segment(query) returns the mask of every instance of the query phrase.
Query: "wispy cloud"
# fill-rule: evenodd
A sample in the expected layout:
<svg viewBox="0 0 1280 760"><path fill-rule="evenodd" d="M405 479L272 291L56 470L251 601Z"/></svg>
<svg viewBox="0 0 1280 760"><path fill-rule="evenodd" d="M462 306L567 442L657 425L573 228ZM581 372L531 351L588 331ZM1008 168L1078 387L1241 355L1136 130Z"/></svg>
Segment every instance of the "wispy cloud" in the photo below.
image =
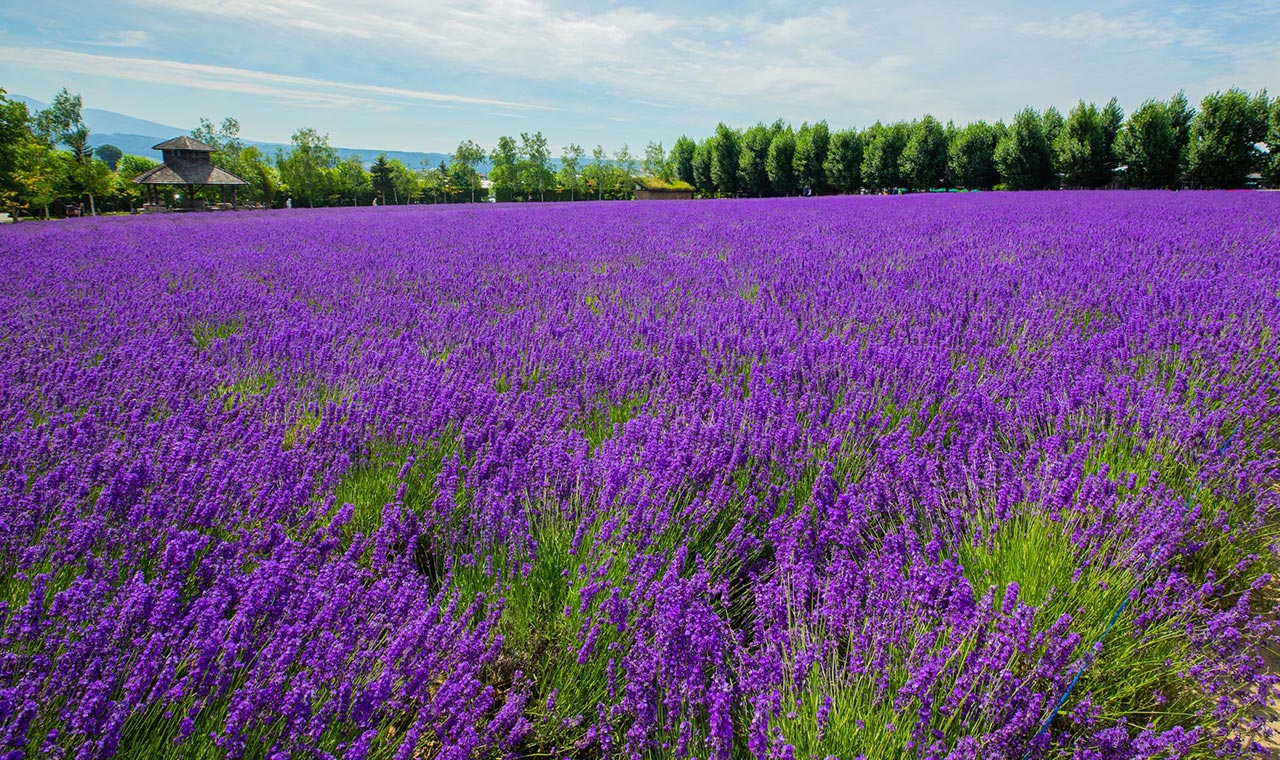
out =
<svg viewBox="0 0 1280 760"><path fill-rule="evenodd" d="M1095 11L1087 11L1065 16L1059 16L1047 21L1032 21L1021 24L1019 28L1022 33L1084 43L1095 48L1120 43L1160 47L1175 45L1194 47L1205 45L1212 39L1211 33L1206 29L1181 27L1166 20L1154 21L1142 14L1130 14L1122 16L1107 16Z"/></svg>
<svg viewBox="0 0 1280 760"><path fill-rule="evenodd" d="M0 46L0 63L51 71L102 76L138 82L170 85L177 81L188 87L269 97L298 104L328 107L344 107L389 101L414 102L444 105L495 106L519 110L552 110L548 106L394 87L308 78L246 69L169 60L89 54L48 48L14 47Z"/></svg>
<svg viewBox="0 0 1280 760"><path fill-rule="evenodd" d="M83 42L84 44L101 47L137 48L146 45L150 39L149 35L143 30L115 30L101 33L95 39Z"/></svg>

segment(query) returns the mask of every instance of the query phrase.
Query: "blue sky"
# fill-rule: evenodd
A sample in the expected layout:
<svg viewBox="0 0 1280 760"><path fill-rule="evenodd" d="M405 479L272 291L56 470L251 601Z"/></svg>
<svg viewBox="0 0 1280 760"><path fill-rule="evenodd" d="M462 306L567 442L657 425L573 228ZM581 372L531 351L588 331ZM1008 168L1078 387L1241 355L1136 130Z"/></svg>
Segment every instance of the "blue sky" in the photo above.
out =
<svg viewBox="0 0 1280 760"><path fill-rule="evenodd" d="M569 142L613 150L626 142L637 155L650 139L669 145L678 135L706 136L721 119L735 127L782 117L794 123L825 118L834 129L931 113L943 120L1006 119L1025 104L1066 110L1079 98L1104 102L1115 94L1127 110L1184 88L1194 103L1208 92L1229 87L1280 89L1280 4L1274 0L1231 3L1108 2L1075 4L989 0L963 4L904 0L882 3L769 2L750 4L673 2L581 2L577 0L443 1L371 0L358 4L333 0L213 0L179 4L163 0L50 2L5 4L0 39L0 88L46 101L62 86L83 94L85 105L181 126L232 114L250 139L285 142L297 127L315 127L339 146L448 152L464 137L490 147L501 134L542 131L555 149Z"/></svg>

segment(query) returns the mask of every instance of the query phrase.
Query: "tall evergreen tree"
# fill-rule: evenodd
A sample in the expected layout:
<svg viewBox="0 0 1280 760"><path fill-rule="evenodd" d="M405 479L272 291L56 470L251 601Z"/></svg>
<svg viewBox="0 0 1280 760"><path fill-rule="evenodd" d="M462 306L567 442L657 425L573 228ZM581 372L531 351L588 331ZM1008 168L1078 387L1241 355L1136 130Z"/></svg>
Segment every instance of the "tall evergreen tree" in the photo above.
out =
<svg viewBox="0 0 1280 760"><path fill-rule="evenodd" d="M714 146L711 151L711 178L717 192L723 195L732 196L738 192L739 149L737 132L720 122L716 129Z"/></svg>
<svg viewBox="0 0 1280 760"><path fill-rule="evenodd" d="M693 157L697 146L696 142L686 136L681 135L674 143L670 153L669 162L673 168L674 176L680 180L696 186L693 168Z"/></svg>

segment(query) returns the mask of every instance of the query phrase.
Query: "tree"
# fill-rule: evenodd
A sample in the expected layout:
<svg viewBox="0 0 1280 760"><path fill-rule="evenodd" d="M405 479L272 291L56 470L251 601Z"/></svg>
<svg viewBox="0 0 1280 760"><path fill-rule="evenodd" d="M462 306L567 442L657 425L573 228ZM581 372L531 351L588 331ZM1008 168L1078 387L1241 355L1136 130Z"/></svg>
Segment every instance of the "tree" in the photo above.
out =
<svg viewBox="0 0 1280 760"><path fill-rule="evenodd" d="M288 153L278 152L276 161L282 180L299 199L311 208L328 195L329 178L327 171L337 164L337 152L330 146L328 134L322 135L312 128L303 128L294 132L291 138L291 147Z"/></svg>
<svg viewBox="0 0 1280 760"><path fill-rule="evenodd" d="M123 155L123 151L116 146L109 144L105 144L97 147L94 151L94 155L105 164L108 166L111 171L115 171L118 163Z"/></svg>
<svg viewBox="0 0 1280 760"><path fill-rule="evenodd" d="M418 185L417 178L412 170L398 159L392 159L388 162L391 168L392 191L394 204L407 204L411 202ZM455 184L455 188L461 187Z"/></svg>
<svg viewBox="0 0 1280 760"><path fill-rule="evenodd" d="M767 168L769 150L772 140L769 128L762 124L758 124L743 132L740 150L739 183L743 192L761 197L772 189Z"/></svg>
<svg viewBox="0 0 1280 760"><path fill-rule="evenodd" d="M958 132L948 150L948 169L953 181L957 186L970 189L990 189L1001 181L995 165L994 157L997 141L997 132L992 126L981 120L968 125Z"/></svg>
<svg viewBox="0 0 1280 760"><path fill-rule="evenodd" d="M1082 99L1072 110L1052 146L1057 158L1057 165L1066 187L1095 188L1105 185L1110 179L1110 150L1102 114L1093 103L1086 104Z"/></svg>
<svg viewBox="0 0 1280 760"><path fill-rule="evenodd" d="M471 202L475 202L475 192L482 187L481 180L477 167L485 158L485 152L482 147L470 140L463 140L456 148L450 159L455 179L462 186L469 190Z"/></svg>
<svg viewBox="0 0 1280 760"><path fill-rule="evenodd" d="M143 187L132 182L133 178L159 165L154 161L145 157L125 153L119 160L116 167L118 194L127 201L131 212L143 201L145 191Z"/></svg>
<svg viewBox="0 0 1280 760"><path fill-rule="evenodd" d="M539 130L531 135L526 133L521 133L521 149L522 165L521 172L531 191L536 188L540 201L545 201L545 189L554 179L549 165L550 157L550 151L546 139Z"/></svg>
<svg viewBox="0 0 1280 760"><path fill-rule="evenodd" d="M877 192L887 192L901 187L900 158L909 137L910 127L904 121L888 125L877 122L868 129L864 136L864 155L861 171L862 180L865 187Z"/></svg>
<svg viewBox="0 0 1280 760"><path fill-rule="evenodd" d="M71 168L69 177L78 194L82 193L88 196L91 214L96 214L95 196L101 194L104 187L110 187L109 168L105 172L95 166L91 150L88 145L90 132L82 117L82 97L78 94L72 95L64 87L54 98L50 106L36 114L36 131L50 147L63 144L71 149L72 156L77 165Z"/></svg>
<svg viewBox="0 0 1280 760"><path fill-rule="evenodd" d="M25 159L25 153L38 144L31 130L29 110L24 103L8 99L4 90L0 88L0 208L11 209L16 220L23 188L18 179L18 173Z"/></svg>
<svg viewBox="0 0 1280 760"><path fill-rule="evenodd" d="M1115 151L1115 142L1124 123L1125 115L1116 97L1112 97L1102 111L1100 120L1103 136L1105 157L1104 166L1106 177L1105 185L1110 182L1120 164Z"/></svg>
<svg viewBox="0 0 1280 760"><path fill-rule="evenodd" d="M798 188L794 165L796 146L795 134L789 126L774 134L769 147L766 162L766 170L772 189L776 194L786 196L794 195Z"/></svg>
<svg viewBox="0 0 1280 760"><path fill-rule="evenodd" d="M1049 144L1045 136L1042 119L1034 109L1027 107L1015 116L1013 123L997 144L994 157L996 166L1006 186L1014 190L1037 190L1051 188L1054 184L1054 173Z"/></svg>
<svg viewBox="0 0 1280 760"><path fill-rule="evenodd" d="M496 200L509 200L521 194L523 189L520 174L520 153L515 138L508 136L500 136L496 147L490 153L491 170L490 175Z"/></svg>
<svg viewBox="0 0 1280 760"><path fill-rule="evenodd" d="M712 154L716 138L712 137L697 144L691 158L691 168L694 179L693 184L697 190L705 195L714 195L715 189L711 174Z"/></svg>
<svg viewBox="0 0 1280 760"><path fill-rule="evenodd" d="M392 167L385 153L380 153L369 170L370 181L375 194L380 197L382 206L387 204L387 195L396 193Z"/></svg>
<svg viewBox="0 0 1280 760"><path fill-rule="evenodd" d="M579 188L581 181L580 173L582 160L586 156L582 146L572 143L564 147L561 157L561 169L559 173L559 179L562 186L568 188L571 193L571 201L575 200L574 195Z"/></svg>
<svg viewBox="0 0 1280 760"><path fill-rule="evenodd" d="M1266 136L1266 142L1269 153L1263 170L1264 178L1272 185L1280 185L1280 96L1272 101L1268 116L1268 124Z"/></svg>
<svg viewBox="0 0 1280 760"><path fill-rule="evenodd" d="M827 156L824 166L824 172L828 183L841 193L856 193L861 187L861 178L860 169L863 158L863 144L861 135L855 130L849 129L831 134Z"/></svg>
<svg viewBox="0 0 1280 760"><path fill-rule="evenodd" d="M352 154L341 161L338 167L342 180L342 185L349 194L353 206L359 205L359 197L371 187L370 175L365 169L359 156ZM385 154L379 156L380 160L385 160Z"/></svg>
<svg viewBox="0 0 1280 760"><path fill-rule="evenodd" d="M1252 97L1239 88L1233 88L1224 93L1218 92L1206 96L1192 124L1188 154L1188 172L1194 182L1209 188L1237 188L1243 186L1249 173L1261 167L1262 155L1255 145L1266 138L1267 110L1268 99L1264 91Z"/></svg>
<svg viewBox="0 0 1280 760"><path fill-rule="evenodd" d="M830 133L826 122L822 121L811 125L804 123L796 133L795 150L793 161L797 185L810 187L813 191L818 192L827 185L824 166L829 147Z"/></svg>
<svg viewBox="0 0 1280 760"><path fill-rule="evenodd" d="M608 165L607 153L601 145L597 145L592 152L592 162L584 172L585 175L589 174L588 181L594 182L597 190L597 200L603 200L604 185L606 177L605 176Z"/></svg>
<svg viewBox="0 0 1280 760"><path fill-rule="evenodd" d="M1118 161L1125 165L1125 180L1130 187L1151 189L1175 187L1179 181L1181 170L1181 158L1169 105L1156 101L1147 101L1131 114L1118 135L1114 146Z"/></svg>
<svg viewBox="0 0 1280 760"><path fill-rule="evenodd" d="M606 173L608 180L607 185L612 196L619 198L628 196L633 178L637 171L636 158L630 153L628 145L624 143L614 154L612 165Z"/></svg>
<svg viewBox="0 0 1280 760"><path fill-rule="evenodd" d="M911 126L908 138L903 148L899 161L900 174L903 184L913 190L927 190L933 187L946 187L948 148L946 136L942 126L932 115L927 115Z"/></svg>
<svg viewBox="0 0 1280 760"><path fill-rule="evenodd" d="M732 196L738 192L739 146L739 133L720 122L716 129L714 146L711 152L711 180L717 192L723 195Z"/></svg>
<svg viewBox="0 0 1280 760"><path fill-rule="evenodd" d="M1171 126L1174 132L1175 142L1179 157L1179 181L1181 181L1181 174L1187 170L1188 155L1191 133L1191 126L1194 120L1196 113L1195 109L1191 106L1184 92L1180 91L1168 100L1167 108Z"/></svg>
<svg viewBox="0 0 1280 760"><path fill-rule="evenodd" d="M666 159L666 151L660 142L656 143L651 141L646 147L642 165L644 174L651 177L658 177L669 180L672 175Z"/></svg>
<svg viewBox="0 0 1280 760"><path fill-rule="evenodd" d="M217 128L209 119L201 117L199 121L199 126L191 133L193 138L215 148L215 152L230 157L238 155L245 146L243 142L239 137L240 125L237 119L227 116Z"/></svg>
<svg viewBox="0 0 1280 760"><path fill-rule="evenodd" d="M671 166L675 178L692 185L696 185L693 168L693 159L697 144L691 139L682 135L673 145L668 162Z"/></svg>

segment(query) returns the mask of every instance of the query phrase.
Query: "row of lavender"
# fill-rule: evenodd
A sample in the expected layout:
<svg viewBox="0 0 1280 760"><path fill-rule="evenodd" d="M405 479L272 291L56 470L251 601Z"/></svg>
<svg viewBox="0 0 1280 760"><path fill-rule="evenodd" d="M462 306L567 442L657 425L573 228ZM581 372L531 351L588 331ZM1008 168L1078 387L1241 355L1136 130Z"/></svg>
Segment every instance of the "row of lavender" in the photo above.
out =
<svg viewBox="0 0 1280 760"><path fill-rule="evenodd" d="M1260 653L1275 635L1267 591L1280 497L1280 197L1183 193L876 198L362 211L112 220L5 230L0 249L0 745L14 756L358 757L615 756L646 757L1252 757L1273 683ZM1062 712L1038 729L1086 664ZM1096 644L1124 599L1131 600L1101 646Z"/></svg>

